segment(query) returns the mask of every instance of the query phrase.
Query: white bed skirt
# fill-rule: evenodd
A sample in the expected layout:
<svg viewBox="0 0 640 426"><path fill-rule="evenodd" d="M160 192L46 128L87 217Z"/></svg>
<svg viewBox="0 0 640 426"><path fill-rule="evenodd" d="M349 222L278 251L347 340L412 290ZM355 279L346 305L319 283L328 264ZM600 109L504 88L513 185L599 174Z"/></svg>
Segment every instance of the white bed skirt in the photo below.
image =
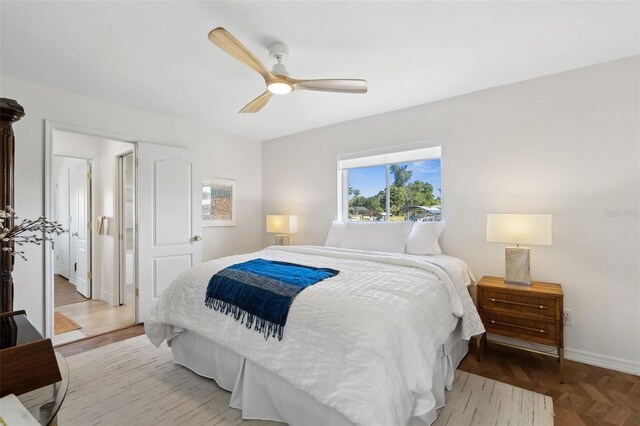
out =
<svg viewBox="0 0 640 426"><path fill-rule="evenodd" d="M242 410L242 418L247 419L273 420L286 423L290 425L354 425L340 413L320 402L275 374L229 350L193 332L185 331L173 338L170 342L175 363L185 366L200 375L215 380L221 388L232 392L229 406ZM454 331L440 351L433 378L433 391L436 401L436 407L430 412L422 416L410 419L409 425L430 425L437 417L437 410L445 405L445 389L450 391L456 368L467 353L469 341L461 338L459 331Z"/></svg>

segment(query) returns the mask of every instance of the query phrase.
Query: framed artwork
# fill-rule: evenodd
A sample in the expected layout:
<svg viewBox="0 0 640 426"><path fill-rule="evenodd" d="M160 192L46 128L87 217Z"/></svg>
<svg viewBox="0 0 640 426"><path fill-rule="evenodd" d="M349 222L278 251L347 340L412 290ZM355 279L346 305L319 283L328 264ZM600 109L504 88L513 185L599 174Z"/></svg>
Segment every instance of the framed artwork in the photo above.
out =
<svg viewBox="0 0 640 426"><path fill-rule="evenodd" d="M236 188L236 183L234 180L211 178L203 178L202 187L202 226L206 227L225 226L235 226L236 206L235 196Z"/></svg>

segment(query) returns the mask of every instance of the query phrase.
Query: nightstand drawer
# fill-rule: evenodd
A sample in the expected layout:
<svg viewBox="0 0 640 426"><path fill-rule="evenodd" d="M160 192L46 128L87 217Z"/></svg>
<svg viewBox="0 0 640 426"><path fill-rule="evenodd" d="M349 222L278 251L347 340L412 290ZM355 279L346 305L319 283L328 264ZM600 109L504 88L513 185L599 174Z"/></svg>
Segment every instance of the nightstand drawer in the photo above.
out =
<svg viewBox="0 0 640 426"><path fill-rule="evenodd" d="M515 338L528 340L551 345L557 345L557 322L551 321L520 318L499 314L492 312L482 311L481 316L487 332Z"/></svg>
<svg viewBox="0 0 640 426"><path fill-rule="evenodd" d="M482 309L505 313L515 313L528 316L552 319L556 319L556 298L540 296L522 293L495 291L485 288L482 292L482 298L481 303Z"/></svg>

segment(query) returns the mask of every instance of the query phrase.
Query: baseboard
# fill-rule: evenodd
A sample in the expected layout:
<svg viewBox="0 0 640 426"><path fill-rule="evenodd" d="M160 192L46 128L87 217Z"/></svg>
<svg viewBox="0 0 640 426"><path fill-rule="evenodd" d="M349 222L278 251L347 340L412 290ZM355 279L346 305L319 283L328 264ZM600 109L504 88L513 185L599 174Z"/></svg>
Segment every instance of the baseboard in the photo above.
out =
<svg viewBox="0 0 640 426"><path fill-rule="evenodd" d="M103 290L101 292L101 299L112 306L115 304L113 302L114 298L113 294L107 292Z"/></svg>
<svg viewBox="0 0 640 426"><path fill-rule="evenodd" d="M565 359L599 367L636 375L640 375L640 363L635 361L603 355L581 350L565 347ZM555 355L556 351L556 347L540 344L527 342L498 335L488 334L488 341L501 342L535 349Z"/></svg>
<svg viewBox="0 0 640 426"><path fill-rule="evenodd" d="M640 362L633 361L615 357L607 356L586 351L569 348L565 348L565 358L574 361L605 368L631 374L640 376Z"/></svg>

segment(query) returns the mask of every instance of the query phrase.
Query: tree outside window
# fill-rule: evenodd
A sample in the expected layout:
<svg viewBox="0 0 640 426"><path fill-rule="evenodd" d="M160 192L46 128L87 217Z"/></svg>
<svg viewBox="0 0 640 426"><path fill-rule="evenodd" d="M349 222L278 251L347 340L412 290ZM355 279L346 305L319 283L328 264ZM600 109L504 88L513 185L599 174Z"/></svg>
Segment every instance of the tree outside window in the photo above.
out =
<svg viewBox="0 0 640 426"><path fill-rule="evenodd" d="M440 193L441 165L440 158L401 163L380 165L348 169L348 194L349 220L354 221L382 220L401 221L429 221L440 220L441 191ZM389 212L386 211L387 197L387 175L389 184Z"/></svg>

